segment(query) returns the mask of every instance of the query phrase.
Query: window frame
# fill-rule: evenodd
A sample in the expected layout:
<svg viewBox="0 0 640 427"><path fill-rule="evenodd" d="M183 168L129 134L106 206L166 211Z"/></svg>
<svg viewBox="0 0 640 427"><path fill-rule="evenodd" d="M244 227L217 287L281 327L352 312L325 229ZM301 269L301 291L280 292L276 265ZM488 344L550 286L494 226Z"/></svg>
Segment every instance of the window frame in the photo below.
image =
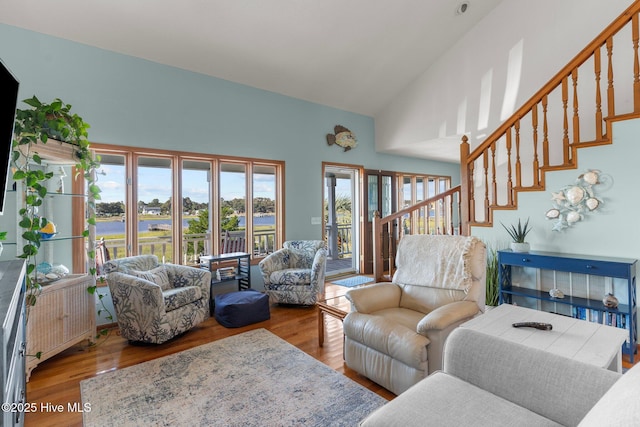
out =
<svg viewBox="0 0 640 427"><path fill-rule="evenodd" d="M220 174L224 163L242 164L245 168L245 198L247 250L251 255L252 265L257 263L269 253L255 254L253 250L253 223L252 219L254 198L252 185L253 175L255 166L264 166L273 167L275 172L275 235L274 250L282 246L284 239L284 222L285 208L284 185L285 161L189 152L92 143L91 148L99 156L105 155L122 156L124 160L126 178L125 201L125 256L138 255L138 215L136 207L132 209L128 206L137 206L138 162L140 158L149 158L169 159L171 166L172 186L171 193L173 200L182 200L182 191L183 165L185 161L210 162L211 175L209 193L210 229L207 238L211 254L219 254L221 250L220 238L213 238L221 235L220 215L212 216L212 212L220 212ZM183 251L183 227L172 227L172 237L173 263L182 263L185 258ZM172 220L180 225L183 220L182 203L172 203Z"/></svg>

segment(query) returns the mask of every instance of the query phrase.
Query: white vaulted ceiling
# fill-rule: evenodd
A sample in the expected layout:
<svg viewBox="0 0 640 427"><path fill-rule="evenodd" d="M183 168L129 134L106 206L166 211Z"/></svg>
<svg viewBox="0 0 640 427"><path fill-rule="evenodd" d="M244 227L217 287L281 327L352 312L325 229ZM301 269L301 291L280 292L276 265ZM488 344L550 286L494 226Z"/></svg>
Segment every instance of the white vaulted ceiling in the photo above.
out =
<svg viewBox="0 0 640 427"><path fill-rule="evenodd" d="M212 76L316 103L367 115L374 116L400 91L422 73L466 32L502 0L471 0L465 14L455 13L463 0L131 0L1 0L0 22L97 47Z"/></svg>

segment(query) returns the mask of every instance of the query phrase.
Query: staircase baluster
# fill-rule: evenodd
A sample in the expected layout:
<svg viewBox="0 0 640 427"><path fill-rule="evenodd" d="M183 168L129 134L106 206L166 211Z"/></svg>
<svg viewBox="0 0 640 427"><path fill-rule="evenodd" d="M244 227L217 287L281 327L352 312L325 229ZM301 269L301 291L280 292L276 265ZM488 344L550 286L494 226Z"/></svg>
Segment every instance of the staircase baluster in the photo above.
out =
<svg viewBox="0 0 640 427"><path fill-rule="evenodd" d="M601 102L601 92L600 88L601 70L601 49L599 46L594 52L594 62L595 84L596 94L595 98L596 108L595 120L596 132L596 141L599 141L603 139L602 115Z"/></svg>
<svg viewBox="0 0 640 427"><path fill-rule="evenodd" d="M634 78L633 88L634 96L634 112L640 112L640 68L638 56L639 33L638 22L638 14L634 13L632 19L632 36L634 56L633 62Z"/></svg>
<svg viewBox="0 0 640 427"><path fill-rule="evenodd" d="M548 129L547 112L548 100L548 96L544 95L542 99L543 115L543 166L548 168L549 164L549 150Z"/></svg>
<svg viewBox="0 0 640 427"><path fill-rule="evenodd" d="M475 201L475 182L474 178L475 168L475 162L471 162L469 166L468 192L469 196L469 202L468 206L469 211L468 214L470 222L476 222L475 208L476 210Z"/></svg>
<svg viewBox="0 0 640 427"><path fill-rule="evenodd" d="M489 192L488 169L488 150L485 150L483 154L484 181L485 196L484 199L484 216L483 221L486 222L489 220Z"/></svg>
<svg viewBox="0 0 640 427"><path fill-rule="evenodd" d="M430 220L430 211L429 206L426 206L419 209L420 214L418 216L424 218L424 223L419 227L421 232L420 234L431 234ZM435 223L434 226L435 228Z"/></svg>
<svg viewBox="0 0 640 427"><path fill-rule="evenodd" d="M492 180L492 206L498 206L497 195L497 182L496 163L495 159L496 155L496 143L494 142L491 146L491 158ZM506 131L509 133L509 130Z"/></svg>
<svg viewBox="0 0 640 427"><path fill-rule="evenodd" d="M562 140L563 146L563 165L569 165L568 152L569 139L568 134L568 76L565 76L562 81L562 88L563 122L563 136Z"/></svg>
<svg viewBox="0 0 640 427"><path fill-rule="evenodd" d="M615 116L614 90L613 63L612 65L613 42L613 36L607 38L606 44L607 48L608 64L608 84L607 93L608 113L608 117L612 117Z"/></svg>
<svg viewBox="0 0 640 427"><path fill-rule="evenodd" d="M520 147L519 132L519 119L516 125L517 134L516 132L515 152L516 150L515 157L515 188L522 188L522 183L521 176L522 178L521 169Z"/></svg>
<svg viewBox="0 0 640 427"><path fill-rule="evenodd" d="M507 132L506 137L507 163L507 206L512 206L513 202L513 198L512 194L513 188L512 176L511 155L512 142L511 137L511 133L510 128ZM519 124L519 120L515 123L516 133L516 139L517 139Z"/></svg>
<svg viewBox="0 0 640 427"><path fill-rule="evenodd" d="M580 143L580 132L579 113L578 90L577 92L578 80L578 68L575 68L572 73L573 91L573 143L577 145ZM570 156L569 147L568 144L565 148L565 155L568 159ZM571 158L569 163L573 164L573 158Z"/></svg>
<svg viewBox="0 0 640 427"><path fill-rule="evenodd" d="M449 196L451 197L448 197L448 213L447 217L450 219L449 232L450 235L454 235L453 216L454 203L453 196Z"/></svg>
<svg viewBox="0 0 640 427"><path fill-rule="evenodd" d="M532 112L533 147L533 156L534 186L538 187L540 184L540 172L538 152L538 117L537 113L538 107L537 103L532 106L531 114ZM516 141L517 146L519 146L519 135Z"/></svg>

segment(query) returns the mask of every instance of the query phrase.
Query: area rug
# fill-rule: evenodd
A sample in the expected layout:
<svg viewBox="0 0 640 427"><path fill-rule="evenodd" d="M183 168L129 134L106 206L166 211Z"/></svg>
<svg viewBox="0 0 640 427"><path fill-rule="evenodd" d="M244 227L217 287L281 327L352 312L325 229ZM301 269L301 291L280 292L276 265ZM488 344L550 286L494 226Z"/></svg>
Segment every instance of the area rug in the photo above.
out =
<svg viewBox="0 0 640 427"><path fill-rule="evenodd" d="M332 281L331 283L342 286L349 287L353 287L372 282L375 280L371 277L363 276L353 276L348 278Z"/></svg>
<svg viewBox="0 0 640 427"><path fill-rule="evenodd" d="M371 412L385 403L385 399L365 388L264 329L257 329L157 359L81 381L82 404L90 404L91 411L83 413L84 426L348 426L354 426Z"/></svg>

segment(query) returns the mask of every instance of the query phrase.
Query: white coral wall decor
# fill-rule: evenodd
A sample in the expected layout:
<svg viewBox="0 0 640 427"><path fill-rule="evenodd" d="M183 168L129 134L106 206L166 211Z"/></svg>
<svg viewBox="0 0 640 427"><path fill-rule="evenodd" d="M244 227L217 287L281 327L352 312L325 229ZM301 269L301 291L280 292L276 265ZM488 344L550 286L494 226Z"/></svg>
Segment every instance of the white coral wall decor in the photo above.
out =
<svg viewBox="0 0 640 427"><path fill-rule="evenodd" d="M578 177L574 184L568 185L559 191L552 193L552 201L553 207L547 211L545 215L547 219L555 221L552 230L560 231L565 229L584 219L584 215L590 212L597 210L602 204L602 200L595 195L593 188L601 183L600 177L602 173L598 170L589 170Z"/></svg>

